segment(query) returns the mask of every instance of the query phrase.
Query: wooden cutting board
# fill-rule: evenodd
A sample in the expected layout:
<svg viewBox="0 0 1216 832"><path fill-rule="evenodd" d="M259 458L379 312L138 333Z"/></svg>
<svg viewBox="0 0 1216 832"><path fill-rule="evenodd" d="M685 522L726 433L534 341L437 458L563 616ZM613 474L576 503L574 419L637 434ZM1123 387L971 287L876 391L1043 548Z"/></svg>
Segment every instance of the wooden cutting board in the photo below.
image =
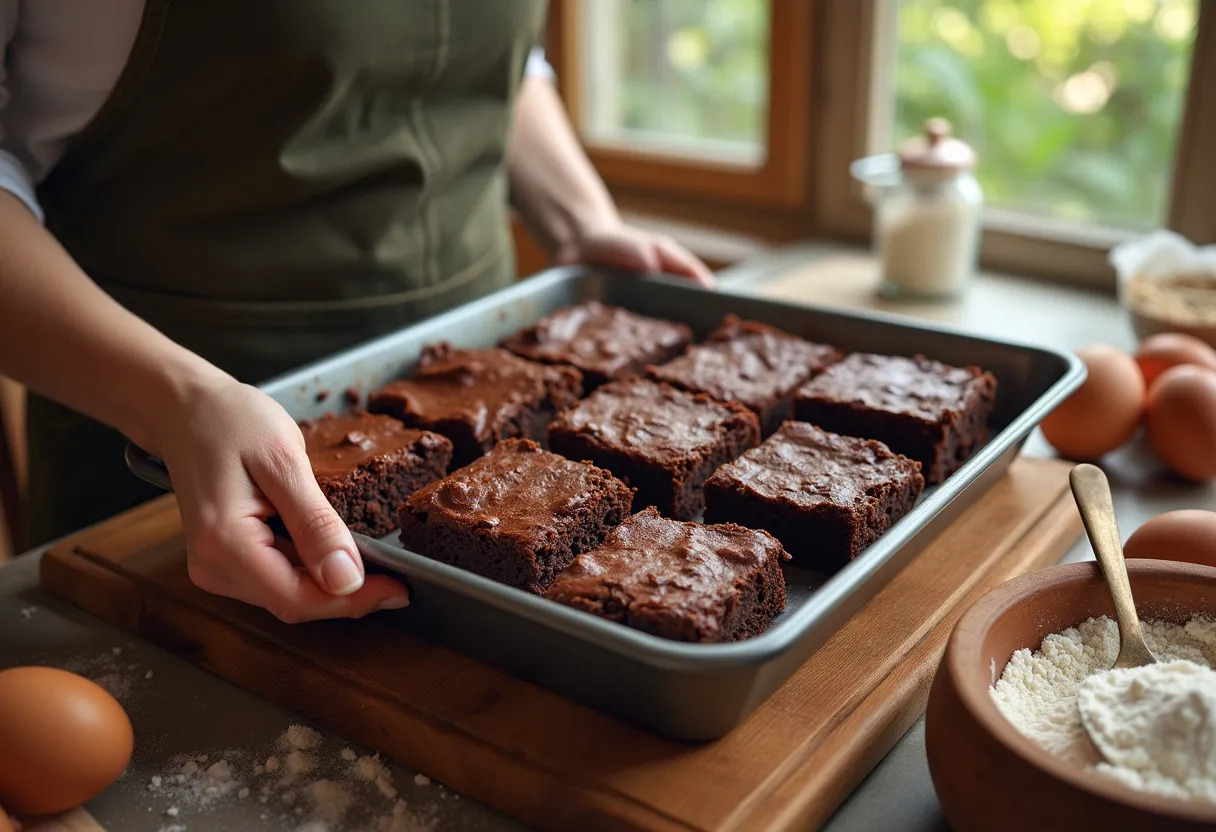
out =
<svg viewBox="0 0 1216 832"><path fill-rule="evenodd" d="M1068 464L1023 458L801 667L799 671L736 730L721 740L696 746L661 739L404 632L381 619L286 626L261 611L196 591L186 574L178 514L172 497L164 497L72 538L46 553L42 563L43 585L72 602L345 736L535 826L550 829L736 830L803 829L820 825L923 711L931 680L948 634L961 611L985 590L1015 575L1055 563L1080 532L1079 519L1067 491Z"/></svg>

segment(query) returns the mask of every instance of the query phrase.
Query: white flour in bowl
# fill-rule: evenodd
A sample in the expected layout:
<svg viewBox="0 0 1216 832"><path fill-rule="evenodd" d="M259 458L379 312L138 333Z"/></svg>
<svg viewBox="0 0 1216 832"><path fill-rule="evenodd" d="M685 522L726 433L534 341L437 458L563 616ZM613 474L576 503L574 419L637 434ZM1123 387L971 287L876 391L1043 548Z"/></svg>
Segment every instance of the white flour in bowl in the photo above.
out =
<svg viewBox="0 0 1216 832"><path fill-rule="evenodd" d="M1093 675L1082 686L1078 696L1079 709L1089 718L1090 733L1100 746L1106 761L1097 768L1134 788L1187 799L1196 798L1216 803L1216 671L1183 659L1134 668L1113 670Z"/></svg>
<svg viewBox="0 0 1216 832"><path fill-rule="evenodd" d="M1122 683L1118 677L1112 679L1096 707L1107 709L1113 725L1121 721L1129 730L1121 734L1119 742L1128 744L1128 752L1112 763L1104 760L1082 728L1077 709L1077 695L1085 678L1110 669L1119 651L1117 623L1104 616L1046 637L1038 651L1023 649L1015 653L990 691L997 705L1018 730L1046 750L1071 763L1110 776L1134 788L1171 796L1216 800L1216 712L1212 712L1216 691L1208 691L1205 681L1216 677L1210 669L1216 667L1216 619L1197 615L1182 625L1159 621L1142 621L1146 642L1161 661L1184 660L1204 668L1209 676L1199 675L1199 696L1180 695L1180 688L1189 691L1196 678L1158 670L1148 681L1158 683L1151 696L1172 711L1164 715L1137 707L1146 694L1145 684ZM1182 750L1177 732L1194 730L1188 746L1197 756L1181 764L1162 749Z"/></svg>

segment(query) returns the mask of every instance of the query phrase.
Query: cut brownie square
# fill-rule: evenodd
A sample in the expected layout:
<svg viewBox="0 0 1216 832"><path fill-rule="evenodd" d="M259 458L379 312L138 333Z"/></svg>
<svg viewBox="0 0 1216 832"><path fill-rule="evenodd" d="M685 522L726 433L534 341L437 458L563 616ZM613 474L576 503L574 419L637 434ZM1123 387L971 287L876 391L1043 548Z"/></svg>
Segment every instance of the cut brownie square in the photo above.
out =
<svg viewBox="0 0 1216 832"><path fill-rule="evenodd" d="M780 540L799 565L830 573L845 565L911 509L925 485L918 462L896 454L877 441L833 434L802 422L787 422L766 442L719 469L705 484L706 523L729 521L769 531Z"/></svg>
<svg viewBox="0 0 1216 832"><path fill-rule="evenodd" d="M327 414L316 420L301 422L300 427L314 474L322 491L351 530L377 537L387 534L397 526L397 506L419 488L444 476L451 459L452 445L448 439L436 433L408 428L392 417L361 412L345 415Z"/></svg>
<svg viewBox="0 0 1216 832"><path fill-rule="evenodd" d="M769 534L733 524L705 525L662 518L653 506L623 521L601 546L577 557L548 590L546 597L567 606L665 638L688 642L725 642L751 637L764 632L785 605L785 585L780 563L789 558L779 542Z"/></svg>
<svg viewBox="0 0 1216 832"><path fill-rule="evenodd" d="M550 453L533 441L511 439L503 442L471 464L415 492L400 506L401 540L410 550L531 592L540 594L577 554L595 547L629 513L634 491L605 470Z"/></svg>
<svg viewBox="0 0 1216 832"><path fill-rule="evenodd" d="M834 347L810 342L759 322L742 320L732 315L725 318L722 325L709 336L706 343L692 346L681 356L661 366L648 368L648 374L653 378L693 392L705 393L720 401L734 401L749 407L759 418L762 435L769 435L784 421L791 418L794 394L797 388L842 357Z"/></svg>
<svg viewBox="0 0 1216 832"><path fill-rule="evenodd" d="M997 378L975 366L954 367L919 356L912 358L856 353L830 368L797 392L796 418L835 432L879 440L896 452L921 461L927 482L937 484L959 468L988 438L987 422L995 404Z"/></svg>
<svg viewBox="0 0 1216 832"><path fill-rule="evenodd" d="M560 309L503 342L502 346L526 358L550 364L570 365L583 373L585 388L588 392L611 380L641 373L645 365L661 363L676 355L693 340L692 329L685 324L641 315L596 301Z"/></svg>
<svg viewBox="0 0 1216 832"><path fill-rule="evenodd" d="M645 379L636 378L604 385L548 427L551 450L577 460L585 459L604 467L636 489L634 509L655 505L662 514L686 521L698 517L704 506L702 489L705 479L719 467L760 441L757 417L742 405L719 402L703 394L695 394Z"/></svg>
<svg viewBox="0 0 1216 832"><path fill-rule="evenodd" d="M548 366L519 357L503 349L457 349L445 343L424 348L417 372L411 377L391 383L370 396L368 410L397 417L408 426L429 429L447 436L454 444L453 462L457 466L468 464L502 439L516 437L546 442L546 427L556 414L576 403L581 387L581 374L572 368Z"/></svg>

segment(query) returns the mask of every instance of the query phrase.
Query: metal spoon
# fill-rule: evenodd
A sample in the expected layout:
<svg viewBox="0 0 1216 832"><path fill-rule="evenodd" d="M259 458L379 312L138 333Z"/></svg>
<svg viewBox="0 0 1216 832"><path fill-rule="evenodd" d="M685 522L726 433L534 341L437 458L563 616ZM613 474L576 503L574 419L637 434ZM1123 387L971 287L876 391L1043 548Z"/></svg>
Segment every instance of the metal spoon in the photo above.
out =
<svg viewBox="0 0 1216 832"><path fill-rule="evenodd" d="M1146 644L1134 604L1122 549L1108 481L1103 471L1094 465L1083 464L1075 467L1070 474L1070 485L1096 558L1113 600L1120 636L1120 650L1112 669L1131 668L1149 665L1158 661ZM1079 700L1078 709L1082 726L1102 755L1113 762L1119 752L1109 746L1095 720Z"/></svg>

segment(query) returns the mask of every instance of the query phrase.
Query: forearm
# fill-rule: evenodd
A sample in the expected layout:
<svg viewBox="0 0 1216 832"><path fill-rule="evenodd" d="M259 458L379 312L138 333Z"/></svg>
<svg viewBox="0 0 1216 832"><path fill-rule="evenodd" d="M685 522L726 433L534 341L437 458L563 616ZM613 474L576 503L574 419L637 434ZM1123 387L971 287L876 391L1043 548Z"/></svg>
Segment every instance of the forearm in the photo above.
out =
<svg viewBox="0 0 1216 832"><path fill-rule="evenodd" d="M570 124L561 101L548 79L533 76L525 79L514 112L508 162L512 203L534 236L553 254L599 229L619 224L620 218L611 196L583 150Z"/></svg>
<svg viewBox="0 0 1216 832"><path fill-rule="evenodd" d="M100 290L15 197L0 191L0 371L34 390L115 427L152 451L157 443L152 419L171 403L184 401L197 386L228 379L226 375L207 362L179 346L121 306Z"/></svg>

